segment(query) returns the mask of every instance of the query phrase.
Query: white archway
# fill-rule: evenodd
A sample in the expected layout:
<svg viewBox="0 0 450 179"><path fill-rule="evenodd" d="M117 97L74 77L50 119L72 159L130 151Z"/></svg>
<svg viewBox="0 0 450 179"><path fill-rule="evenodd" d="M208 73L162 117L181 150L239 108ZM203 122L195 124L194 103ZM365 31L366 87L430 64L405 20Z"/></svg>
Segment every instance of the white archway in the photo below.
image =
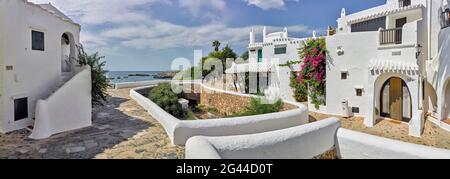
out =
<svg viewBox="0 0 450 179"><path fill-rule="evenodd" d="M408 112L408 118L413 117L415 112L415 110L414 110L417 106L417 98L415 97L417 94L417 80L414 80L410 78L406 75L399 73L386 73L379 75L377 79L375 81L373 90L374 96L373 94L374 111L373 124L375 124L376 123L378 119L383 118L382 112L383 113L382 107L383 105L381 104L382 100L383 88L384 90L386 86L386 82L390 79L395 78L399 78L404 84L403 86L409 97L407 108L406 108L402 110L406 110L405 113ZM408 97L404 97L405 100Z"/></svg>
<svg viewBox="0 0 450 179"><path fill-rule="evenodd" d="M64 73L68 73L72 72L73 67L74 63L76 47L75 48L74 38L71 32L66 32L61 35L61 72Z"/></svg>

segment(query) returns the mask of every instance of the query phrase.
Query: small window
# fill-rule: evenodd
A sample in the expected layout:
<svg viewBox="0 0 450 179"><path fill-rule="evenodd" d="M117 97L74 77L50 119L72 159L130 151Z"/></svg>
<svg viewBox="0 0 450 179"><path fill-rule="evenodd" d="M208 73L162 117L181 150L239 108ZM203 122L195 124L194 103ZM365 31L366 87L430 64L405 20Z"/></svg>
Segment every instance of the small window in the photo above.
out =
<svg viewBox="0 0 450 179"><path fill-rule="evenodd" d="M21 98L19 99L15 99L14 102L14 117L15 121L23 120L24 119L28 118L28 98Z"/></svg>
<svg viewBox="0 0 450 179"><path fill-rule="evenodd" d="M399 7L404 7L412 5L411 4L411 0L399 0Z"/></svg>
<svg viewBox="0 0 450 179"><path fill-rule="evenodd" d="M341 72L341 80L347 80L348 78L348 73L346 72Z"/></svg>
<svg viewBox="0 0 450 179"><path fill-rule="evenodd" d="M277 47L279 48L275 48L275 52L276 56L278 54L286 54L287 52L287 48L285 47Z"/></svg>
<svg viewBox="0 0 450 179"><path fill-rule="evenodd" d="M43 51L45 50L45 41L44 32L34 31L33 29L32 34L32 50Z"/></svg>
<svg viewBox="0 0 450 179"><path fill-rule="evenodd" d="M352 112L355 113L360 113L360 108L358 107L352 107Z"/></svg>
<svg viewBox="0 0 450 179"><path fill-rule="evenodd" d="M363 90L361 89L356 89L356 95L359 96L363 96Z"/></svg>

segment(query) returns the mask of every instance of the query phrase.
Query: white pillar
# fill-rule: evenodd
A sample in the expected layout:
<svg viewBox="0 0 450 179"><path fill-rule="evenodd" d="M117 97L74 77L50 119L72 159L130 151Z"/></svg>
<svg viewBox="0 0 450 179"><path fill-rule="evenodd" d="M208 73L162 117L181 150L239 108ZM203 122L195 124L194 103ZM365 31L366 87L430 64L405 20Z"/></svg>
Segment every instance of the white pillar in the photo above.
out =
<svg viewBox="0 0 450 179"><path fill-rule="evenodd" d="M266 26L264 26L263 31L263 42L266 42L266 38L267 32Z"/></svg>
<svg viewBox="0 0 450 179"><path fill-rule="evenodd" d="M284 29L284 38L288 38L288 30L286 26Z"/></svg>
<svg viewBox="0 0 450 179"><path fill-rule="evenodd" d="M252 27L250 34L250 37L249 38L250 44L254 44L255 42L255 40L254 31Z"/></svg>

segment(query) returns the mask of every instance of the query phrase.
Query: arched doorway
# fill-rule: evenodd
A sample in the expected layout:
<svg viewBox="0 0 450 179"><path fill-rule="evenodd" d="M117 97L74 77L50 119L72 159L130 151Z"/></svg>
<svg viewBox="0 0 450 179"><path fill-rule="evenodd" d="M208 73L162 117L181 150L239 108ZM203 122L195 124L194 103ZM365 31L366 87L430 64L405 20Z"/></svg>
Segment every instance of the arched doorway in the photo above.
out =
<svg viewBox="0 0 450 179"><path fill-rule="evenodd" d="M412 115L412 106L411 95L407 85L401 78L396 77L392 77L387 80L383 85L381 91L380 97L381 111L381 116L384 117L389 118L400 121L407 122L411 121Z"/></svg>
<svg viewBox="0 0 450 179"><path fill-rule="evenodd" d="M70 33L64 33L61 37L61 70L63 73L67 73L72 71L72 67L73 49L73 43L72 39L73 39Z"/></svg>

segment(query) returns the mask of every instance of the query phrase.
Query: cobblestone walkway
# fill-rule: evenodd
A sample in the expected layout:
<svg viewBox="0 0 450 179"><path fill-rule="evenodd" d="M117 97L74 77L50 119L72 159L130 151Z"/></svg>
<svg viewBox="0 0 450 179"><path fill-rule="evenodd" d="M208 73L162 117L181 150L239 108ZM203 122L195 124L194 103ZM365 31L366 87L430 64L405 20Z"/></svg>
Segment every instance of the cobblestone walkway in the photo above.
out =
<svg viewBox="0 0 450 179"><path fill-rule="evenodd" d="M429 121L426 122L425 129L423 133L422 137L418 138L414 137L408 135L409 131L409 128L407 124L395 122L396 121L383 120L378 123L372 128L365 127L363 123L363 118L354 117L350 118L345 118L339 117L341 120L342 127L348 129L362 132L374 135L417 144L447 149L450 149L450 133L437 126ZM321 120L331 117L338 117L316 113L310 112L310 122Z"/></svg>
<svg viewBox="0 0 450 179"><path fill-rule="evenodd" d="M95 108L93 112L93 126L88 128L77 130L56 135L48 139L38 141L27 139L29 132L24 130L14 132L4 135L0 133L0 158L23 158L38 159L42 158L49 159L89 159L93 158L104 159L171 159L184 158L184 147L172 147L169 139L161 125L155 120L142 108L129 98L128 93L129 89L124 89L120 90L112 90L108 91L111 96L106 106Z"/></svg>

